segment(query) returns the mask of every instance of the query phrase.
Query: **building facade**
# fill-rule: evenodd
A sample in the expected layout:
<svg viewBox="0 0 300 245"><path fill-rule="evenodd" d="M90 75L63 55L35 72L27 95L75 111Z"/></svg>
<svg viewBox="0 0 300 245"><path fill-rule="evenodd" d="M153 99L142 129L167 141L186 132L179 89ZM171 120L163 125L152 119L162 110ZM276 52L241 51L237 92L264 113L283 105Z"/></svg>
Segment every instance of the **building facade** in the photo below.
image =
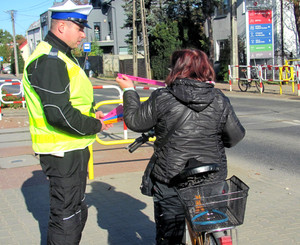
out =
<svg viewBox="0 0 300 245"><path fill-rule="evenodd" d="M40 20L38 20L30 25L29 29L27 31L27 41L30 55L33 51L34 51L36 47L42 39L41 32L40 24Z"/></svg>
<svg viewBox="0 0 300 245"><path fill-rule="evenodd" d="M282 0L237 0L236 5L237 32L240 45L239 52L239 64L244 63L247 59L240 58L247 54L247 48L249 49L250 42L249 39L249 27L247 23L249 20L247 16L247 11L256 10L264 10L268 9L272 10L272 51L273 53L272 58L251 58L250 62L252 65L255 59L255 63L282 64L282 58L286 59L293 58L300 58L300 54L299 39L297 33L294 14L293 4L284 0L282 5ZM221 52L227 40L231 40L231 0L223 0L223 5L218 8L214 14L212 24L214 45L215 55L214 60L218 62L219 61Z"/></svg>
<svg viewBox="0 0 300 245"><path fill-rule="evenodd" d="M97 0L92 11L88 17L88 22L92 29L86 29L87 38L87 42L95 42L104 52L104 54L112 54L117 55L128 54L128 46L125 42L127 36L131 30L122 28L124 24L126 16L125 16L123 7L121 6L125 3L121 0L117 0L113 1L103 1L97 5Z"/></svg>
<svg viewBox="0 0 300 245"><path fill-rule="evenodd" d="M103 1L97 0L99 1L89 1L93 5L93 9L88 17L88 23L91 29L85 27L86 39L82 42L93 42L97 45L102 49L104 54L120 55L124 54L128 54L128 46L125 41L127 34L131 31L128 29L122 29L126 17L122 5L124 4L123 0L101 0ZM35 48L40 41L44 39L50 29L51 23L51 12L47 11L40 15L40 20L32 24L27 31L27 40L29 44L30 50L31 54Z"/></svg>

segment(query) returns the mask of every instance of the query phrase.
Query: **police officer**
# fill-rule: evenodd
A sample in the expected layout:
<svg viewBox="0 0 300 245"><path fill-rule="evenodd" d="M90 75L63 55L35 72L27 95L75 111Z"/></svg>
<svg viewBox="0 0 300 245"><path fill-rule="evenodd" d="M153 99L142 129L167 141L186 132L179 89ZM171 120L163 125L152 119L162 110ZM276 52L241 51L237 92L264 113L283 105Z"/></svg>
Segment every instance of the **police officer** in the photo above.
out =
<svg viewBox="0 0 300 245"><path fill-rule="evenodd" d="M50 213L47 239L49 244L79 244L81 236L87 217L87 207L84 201L87 173L87 166L90 155L88 148L95 140L96 134L102 130L108 129L111 125L105 125L101 119L103 116L103 112L94 113L93 104L93 88L87 76L71 53L72 49L77 47L86 36L84 32L84 27L89 27L87 23L87 17L92 9L92 5L75 5L71 0L67 0L61 4L56 5L49 9L52 13L51 28L44 40L37 47L25 64L23 81L27 106L29 114L30 128L34 152L39 154L41 167L50 180Z"/></svg>

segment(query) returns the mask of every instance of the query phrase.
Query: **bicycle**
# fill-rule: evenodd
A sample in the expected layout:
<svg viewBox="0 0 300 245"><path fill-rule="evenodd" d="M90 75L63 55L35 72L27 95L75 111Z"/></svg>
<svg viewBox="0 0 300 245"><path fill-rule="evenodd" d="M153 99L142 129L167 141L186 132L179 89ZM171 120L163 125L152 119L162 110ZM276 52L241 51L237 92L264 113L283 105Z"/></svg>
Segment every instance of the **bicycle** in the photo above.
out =
<svg viewBox="0 0 300 245"><path fill-rule="evenodd" d="M233 176L229 179L222 181L211 183L203 183L209 178L211 174L219 170L219 164L207 164L202 166L186 168L173 178L170 183L175 189L184 208L187 227L187 234L189 235L192 245L233 245L233 230L235 230L235 241L238 245L238 240L236 226L243 224L249 187L237 177ZM143 144L147 142L149 138L154 136L154 132L151 131L139 137L131 144L126 148L132 153Z"/></svg>
<svg viewBox="0 0 300 245"><path fill-rule="evenodd" d="M219 170L218 164L209 164L199 167L185 169L171 181L173 184L184 207L188 231L192 245L233 245L233 230L236 232L235 241L238 245L238 240L236 226L243 224L247 197L249 188L249 187L237 177L233 176L229 179L211 183L202 183L209 178L210 174Z"/></svg>
<svg viewBox="0 0 300 245"><path fill-rule="evenodd" d="M253 86L252 83L253 81L255 84L255 86L259 92L264 92L264 86L263 82L260 82L258 77L258 72L256 68L252 69L250 69L250 78L248 77L248 73L247 69L241 69L242 74L242 78L241 76L238 81L238 85L239 89L243 92L245 92Z"/></svg>

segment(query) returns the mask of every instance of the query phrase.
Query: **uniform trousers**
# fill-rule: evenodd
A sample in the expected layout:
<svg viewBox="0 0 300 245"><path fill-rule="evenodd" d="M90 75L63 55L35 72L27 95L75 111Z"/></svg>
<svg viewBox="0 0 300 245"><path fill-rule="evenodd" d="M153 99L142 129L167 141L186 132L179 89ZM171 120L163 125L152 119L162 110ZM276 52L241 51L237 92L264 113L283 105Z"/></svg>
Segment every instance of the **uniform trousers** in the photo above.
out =
<svg viewBox="0 0 300 245"><path fill-rule="evenodd" d="M49 179L50 211L48 227L47 242L48 245L74 245L79 244L82 232L87 219L87 206L84 202L87 176L87 167L90 154L88 148L66 152L63 157L58 157L53 155L43 154L40 155L40 160L41 166L44 172Z"/></svg>

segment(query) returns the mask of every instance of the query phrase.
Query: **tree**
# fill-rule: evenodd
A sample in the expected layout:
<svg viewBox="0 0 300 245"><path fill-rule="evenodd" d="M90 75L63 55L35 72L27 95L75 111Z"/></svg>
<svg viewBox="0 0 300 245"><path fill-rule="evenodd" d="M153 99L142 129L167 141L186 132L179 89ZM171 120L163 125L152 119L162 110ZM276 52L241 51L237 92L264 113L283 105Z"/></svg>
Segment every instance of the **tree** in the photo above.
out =
<svg viewBox="0 0 300 245"><path fill-rule="evenodd" d="M212 36L211 17L213 13L215 8L222 1L218 0L205 0L201 1L195 0L178 0L174 1L164 1L165 10L166 12L167 18L178 21L178 26L180 34L180 37L183 43L183 48L197 48L202 50L213 55L213 43ZM207 38L204 32L204 24L207 20L209 38Z"/></svg>
<svg viewBox="0 0 300 245"><path fill-rule="evenodd" d="M164 61L161 59L168 57L166 62L169 62L169 57L175 49L186 48L193 48L200 49L207 53L210 53L212 58L214 55L212 33L212 29L210 23L210 19L214 11L214 9L222 0L176 0L172 1L162 0L145 0L147 30L149 38L149 49L152 69L154 70L154 66L157 66L157 69L165 69ZM127 18L124 27L127 28L132 28L133 11L132 10L133 0L125 0L124 8ZM170 42L169 37L161 28L164 26L169 28L174 31L174 25L177 25L176 32L174 37L177 43L176 45L163 45L162 38L166 38L166 43ZM136 24L137 28L138 40L142 40L140 18L140 13L139 0L136 0L137 6L137 19ZM204 30L204 24L208 19L209 34L209 38L207 38ZM127 43L132 44L132 31L127 37ZM154 76L162 77L165 75L159 75L153 70ZM162 55L158 54L156 50L159 50ZM156 38L160 41L155 42ZM161 35L157 35L158 31ZM155 65L157 64L163 63L161 65ZM171 53L171 48L173 49Z"/></svg>
<svg viewBox="0 0 300 245"><path fill-rule="evenodd" d="M231 49L231 40L232 40L231 36L228 36L228 39L224 40L223 48L220 50L220 54L219 58L218 67L216 70L216 81L228 81L229 77L228 76L228 64L230 64L230 54L229 56ZM246 60L246 54L245 37L239 36L238 35L238 40L239 60L239 64L245 65L247 61Z"/></svg>
<svg viewBox="0 0 300 245"><path fill-rule="evenodd" d="M294 5L294 14L296 23L296 27L298 35L298 39L300 43L300 4L299 0L292 0L292 1Z"/></svg>
<svg viewBox="0 0 300 245"><path fill-rule="evenodd" d="M224 41L224 45L223 49L220 50L219 65L219 70L217 71L216 78L217 81L223 81L228 80L228 64L230 64L230 56L231 44L231 37L229 36L227 40Z"/></svg>
<svg viewBox="0 0 300 245"><path fill-rule="evenodd" d="M157 23L171 21L176 21L179 32L179 37L182 42L182 48L196 48L201 49L208 53L211 47L213 48L212 31L210 20L216 6L220 5L221 0L205 0L201 1L195 0L177 0L173 1L161 0L149 1L151 0L145 0L145 4L147 20L147 30L150 37ZM127 17L124 27L128 28L132 28L132 0L125 0L124 10ZM140 14L139 1L136 0L137 6L137 29L139 40L141 40ZM209 34L210 42L204 32L204 24L208 20ZM130 33L127 38L128 43L132 44L132 33ZM211 49L211 53L213 54L213 49ZM150 48L150 56L152 51Z"/></svg>
<svg viewBox="0 0 300 245"><path fill-rule="evenodd" d="M151 36L149 36L149 44L152 51L150 60L153 71L153 77L156 79L165 79L168 73L169 73L168 68L170 64L170 59L171 55L175 50L180 48L182 43L179 39L179 35L177 23L170 21L166 23L158 23L153 31Z"/></svg>
<svg viewBox="0 0 300 245"><path fill-rule="evenodd" d="M123 26L123 28L127 28L131 29L130 33L128 34L127 34L125 42L131 46L131 50L132 50L133 36L133 29L132 31L133 23L133 1L131 0L125 0L124 3L123 7L125 11L125 14L127 17ZM140 5L139 0L136 0L136 24L138 40L142 40L141 18L140 11Z"/></svg>
<svg viewBox="0 0 300 245"><path fill-rule="evenodd" d="M196 48L203 49L207 52L207 47L203 47L206 45L201 41L206 39L206 38L203 32L204 31L203 27L204 21L199 5L193 0L192 1L186 0L179 0L177 1L165 1L165 11L168 19L172 20L176 20L178 24L179 37L182 42L182 48Z"/></svg>
<svg viewBox="0 0 300 245"><path fill-rule="evenodd" d="M27 40L23 35L16 35L16 42L19 46L24 42Z"/></svg>
<svg viewBox="0 0 300 245"><path fill-rule="evenodd" d="M2 29L0 29L0 44L8 44L12 42L13 42L13 37L9 32L5 30L5 31Z"/></svg>
<svg viewBox="0 0 300 245"><path fill-rule="evenodd" d="M3 63L9 63L10 61L11 47L9 45L5 44L0 44L0 56L3 56Z"/></svg>
<svg viewBox="0 0 300 245"><path fill-rule="evenodd" d="M0 55L3 56L3 63L9 63L10 61L11 49L13 41L13 37L12 36L8 31L3 31L5 30L0 29Z"/></svg>
<svg viewBox="0 0 300 245"><path fill-rule="evenodd" d="M103 55L103 51L100 46L97 45L97 42L91 42L91 52L87 55L92 56L101 56Z"/></svg>
<svg viewBox="0 0 300 245"><path fill-rule="evenodd" d="M71 51L74 56L76 57L80 57L84 55L83 48L81 48L77 47L77 48L72 49L72 51Z"/></svg>
<svg viewBox="0 0 300 245"><path fill-rule="evenodd" d="M17 48L17 52L18 62L18 66L19 70L18 73L23 73L24 65L24 60L18 47ZM15 66L15 62L14 51L12 48L11 55L11 64L12 74L16 74Z"/></svg>
<svg viewBox="0 0 300 245"><path fill-rule="evenodd" d="M209 44L209 57L211 61L213 61L215 52L214 51L213 29L212 26L212 16L214 12L216 7L217 7L221 4L223 4L223 1L221 0L203 0L202 3L201 8L203 16L207 23L208 34Z"/></svg>

